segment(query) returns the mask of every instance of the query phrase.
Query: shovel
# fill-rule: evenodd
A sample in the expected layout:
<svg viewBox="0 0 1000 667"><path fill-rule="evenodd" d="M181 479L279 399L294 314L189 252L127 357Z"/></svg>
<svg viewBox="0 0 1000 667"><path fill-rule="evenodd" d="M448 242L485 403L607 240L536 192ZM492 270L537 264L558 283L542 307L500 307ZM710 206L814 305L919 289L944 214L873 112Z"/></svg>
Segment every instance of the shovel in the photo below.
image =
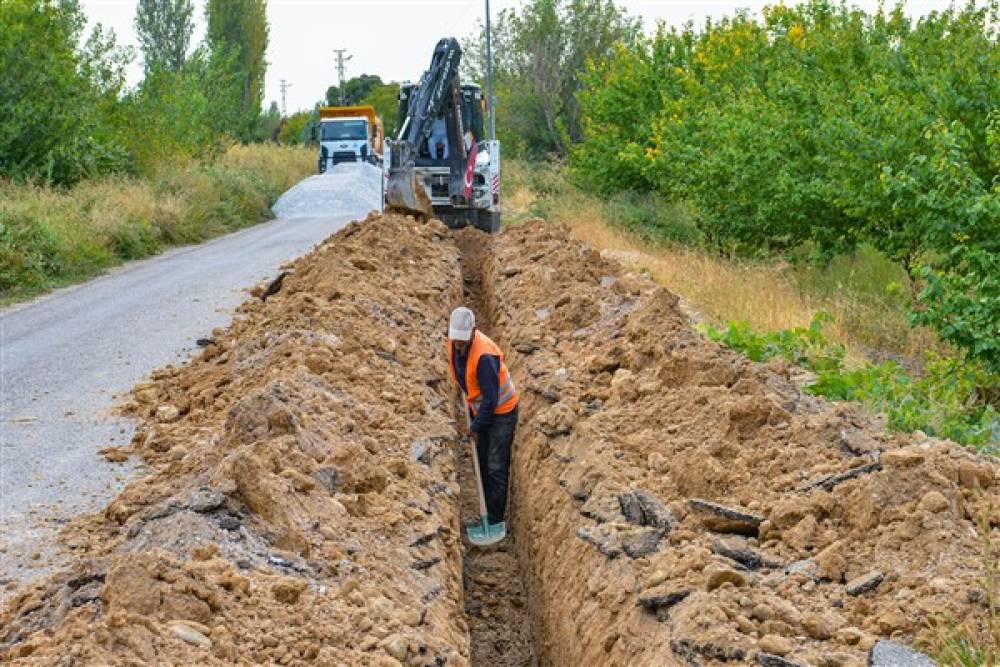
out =
<svg viewBox="0 0 1000 667"><path fill-rule="evenodd" d="M472 449L472 456L477 486L482 534L487 537L489 533L488 511L486 505L484 490L475 439L471 436L465 436ZM463 412L465 416L467 431L471 429L471 421L468 408L463 402ZM473 527L466 530L471 542L476 543L482 540L474 539Z"/></svg>

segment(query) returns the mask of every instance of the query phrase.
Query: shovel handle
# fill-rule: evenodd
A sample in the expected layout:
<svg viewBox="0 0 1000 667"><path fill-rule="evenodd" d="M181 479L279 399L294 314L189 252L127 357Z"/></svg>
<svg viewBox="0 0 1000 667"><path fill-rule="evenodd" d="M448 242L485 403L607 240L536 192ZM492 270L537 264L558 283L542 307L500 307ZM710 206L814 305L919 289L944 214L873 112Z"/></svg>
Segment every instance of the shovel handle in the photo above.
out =
<svg viewBox="0 0 1000 667"><path fill-rule="evenodd" d="M478 458L478 452L476 440L473 436L469 435L465 438L469 443L471 447L471 453L477 484L477 488L481 519L485 522L488 515L480 466ZM468 408L463 399L463 412L465 416L467 431L471 431L471 421Z"/></svg>

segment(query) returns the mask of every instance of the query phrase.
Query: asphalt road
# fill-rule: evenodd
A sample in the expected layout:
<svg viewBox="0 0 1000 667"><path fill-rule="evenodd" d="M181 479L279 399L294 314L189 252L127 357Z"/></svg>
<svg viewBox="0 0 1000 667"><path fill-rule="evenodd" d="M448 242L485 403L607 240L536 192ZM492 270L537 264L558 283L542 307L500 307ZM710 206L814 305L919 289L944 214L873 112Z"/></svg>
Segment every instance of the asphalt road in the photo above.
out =
<svg viewBox="0 0 1000 667"><path fill-rule="evenodd" d="M351 201L358 211L337 207L322 209L337 214L324 217L288 217L255 226L201 245L174 250L148 260L132 263L97 279L0 312L0 595L57 566L62 558L56 545L57 530L73 515L98 510L116 494L134 471L132 463L110 464L96 452L106 446L130 442L133 424L111 414L115 399L158 367L188 359L197 339L230 322L233 309L247 297L246 288L276 273L281 263L302 254L353 219L365 216L369 209L360 201ZM294 189L297 213L315 215L317 207L303 206L315 197L328 199L343 186L343 179L325 177L319 188L311 178L313 196Z"/></svg>

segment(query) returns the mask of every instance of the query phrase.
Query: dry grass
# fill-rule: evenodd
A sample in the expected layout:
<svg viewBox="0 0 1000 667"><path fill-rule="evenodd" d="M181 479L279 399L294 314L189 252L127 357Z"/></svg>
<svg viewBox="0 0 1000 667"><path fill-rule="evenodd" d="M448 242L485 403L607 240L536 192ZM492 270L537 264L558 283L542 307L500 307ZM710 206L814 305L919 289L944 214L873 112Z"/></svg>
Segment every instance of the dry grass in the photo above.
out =
<svg viewBox="0 0 1000 667"><path fill-rule="evenodd" d="M82 182L70 190L0 182L0 303L25 298L52 287L87 278L116 263L151 255L170 245L197 242L271 217L269 207L276 197L313 170L315 154L311 149L266 144L245 146L234 145L210 161L165 166L157 173L146 178L110 177Z"/></svg>
<svg viewBox="0 0 1000 667"><path fill-rule="evenodd" d="M768 332L809 325L819 311L827 311L832 317L823 329L828 338L847 346L850 360L861 360L869 348L889 351L908 357L921 357L922 351L938 345L931 331L909 327L904 308L891 308L878 300L864 299L828 286L809 292L814 277L795 271L785 262L775 260L754 262L728 258L679 244L655 244L636 236L611 219L602 199L572 186L563 179L554 185L550 175L539 186L526 163L510 160L505 163L504 217L514 221L530 217L539 209L544 209L544 217L553 222L566 225L574 236L618 260L631 270L645 270L660 284L677 294L701 317L716 325L735 320L745 321L755 330Z"/></svg>

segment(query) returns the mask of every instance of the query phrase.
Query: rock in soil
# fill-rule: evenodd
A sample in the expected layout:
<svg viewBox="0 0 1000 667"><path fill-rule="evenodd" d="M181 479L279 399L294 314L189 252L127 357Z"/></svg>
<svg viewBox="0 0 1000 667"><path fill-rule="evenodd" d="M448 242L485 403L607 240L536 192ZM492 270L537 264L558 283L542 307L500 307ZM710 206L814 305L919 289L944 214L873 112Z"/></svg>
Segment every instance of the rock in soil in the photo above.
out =
<svg viewBox="0 0 1000 667"><path fill-rule="evenodd" d="M915 651L906 646L893 641L879 640L871 649L867 663L869 667L934 667L937 663L926 655Z"/></svg>

